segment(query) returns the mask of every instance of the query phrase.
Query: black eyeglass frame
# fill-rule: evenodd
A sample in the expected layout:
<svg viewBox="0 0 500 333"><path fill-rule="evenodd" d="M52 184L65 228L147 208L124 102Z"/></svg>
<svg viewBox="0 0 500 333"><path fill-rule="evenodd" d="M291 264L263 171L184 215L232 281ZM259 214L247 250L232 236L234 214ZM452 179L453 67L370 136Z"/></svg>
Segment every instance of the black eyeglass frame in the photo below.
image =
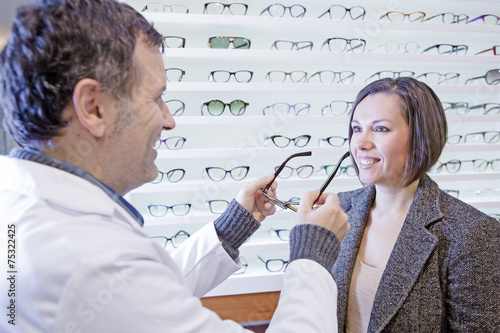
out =
<svg viewBox="0 0 500 333"><path fill-rule="evenodd" d="M360 6L354 6L350 8L347 8L341 5L331 5L327 11L326 11L317 18L320 18L324 16L324 15L329 14L331 20L332 18L333 20L331 13L332 15L331 11L332 7L343 7L345 11L345 12L342 18L340 19L344 19L348 12L352 20L356 20L360 18L363 20L366 14L366 11L364 7ZM361 8L363 11L363 13L357 17L355 18L353 18L351 10L355 8Z"/></svg>
<svg viewBox="0 0 500 333"><path fill-rule="evenodd" d="M279 207L285 209L289 209L295 212L298 210L295 206L299 204L299 202L284 202L278 199L271 196L267 193L270 188L272 184L280 173L285 167L287 162L292 159L296 157L305 156L311 156L312 152L310 151L293 154L286 159L279 167L275 172L272 180L266 185L261 193L273 203ZM323 184L320 189L320 193L314 202L313 205L317 202L337 173L340 168L340 166L345 159L350 156L350 152L348 151L340 158L335 169L332 173Z"/></svg>

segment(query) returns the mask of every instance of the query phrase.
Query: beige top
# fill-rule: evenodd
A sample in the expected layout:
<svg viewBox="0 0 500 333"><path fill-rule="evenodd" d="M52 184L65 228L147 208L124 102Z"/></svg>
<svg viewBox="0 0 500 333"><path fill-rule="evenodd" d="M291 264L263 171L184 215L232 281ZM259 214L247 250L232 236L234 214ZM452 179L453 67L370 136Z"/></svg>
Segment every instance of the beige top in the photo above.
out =
<svg viewBox="0 0 500 333"><path fill-rule="evenodd" d="M349 333L367 332L370 316L375 295L384 270L384 268L379 268L367 265L357 258L351 280L348 302L346 325L346 331Z"/></svg>

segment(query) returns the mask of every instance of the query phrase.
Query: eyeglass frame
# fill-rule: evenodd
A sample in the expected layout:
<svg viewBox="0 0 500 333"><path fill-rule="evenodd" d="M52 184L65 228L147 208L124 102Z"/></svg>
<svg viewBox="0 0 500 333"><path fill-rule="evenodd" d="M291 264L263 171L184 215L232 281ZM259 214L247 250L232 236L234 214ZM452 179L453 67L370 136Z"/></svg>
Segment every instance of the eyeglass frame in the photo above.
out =
<svg viewBox="0 0 500 333"><path fill-rule="evenodd" d="M185 12L186 14L189 13L189 8L183 5L176 4L170 5L165 4L161 3L149 3L145 5L145 7L140 11L143 12L155 12L153 11L148 11L147 8L150 5L161 5L165 8L169 7L171 8L174 6L181 7L185 8L186 11ZM171 10L170 12L172 13L176 13ZM161 12L166 12L164 11L163 11Z"/></svg>
<svg viewBox="0 0 500 333"><path fill-rule="evenodd" d="M238 83L247 83L251 81L253 77L254 72L249 70L240 70L233 72L228 71L224 70L215 70L210 72L208 78L210 83L211 82L220 83L224 83L228 82L231 78L232 75ZM214 75L214 74L218 72L220 72L229 74L228 79L225 81L216 81ZM236 74L240 73L244 73L242 72L249 73L250 77L248 81L241 81L237 78Z"/></svg>
<svg viewBox="0 0 500 333"><path fill-rule="evenodd" d="M162 217L167 215L169 208L175 216L183 216L187 215L190 211L191 207L191 204L189 203L184 203L182 204L176 204L171 206L159 204L149 204L148 206L148 210L151 216L156 217ZM165 214L161 215L153 215L151 212L151 207L166 207ZM187 212L184 214L176 214L172 208L178 206L187 206Z"/></svg>
<svg viewBox="0 0 500 333"><path fill-rule="evenodd" d="M316 72L313 74L308 78L307 77L307 82L308 84L310 80L317 75L321 84L352 84L353 80L354 80L355 72L351 71L343 71L337 72L329 70L323 70ZM334 79L329 83L324 83L322 77L323 72L324 73L332 73ZM342 78L341 74L345 74L345 73L349 74L346 78ZM335 79L338 75L338 82L334 83ZM344 82L345 80L349 81L351 82Z"/></svg>
<svg viewBox="0 0 500 333"><path fill-rule="evenodd" d="M229 12L233 15L246 15L248 9L248 5L243 3L234 3L224 4L220 2L209 2L204 4L204 9L203 14L208 14L208 13L207 9L210 4L219 4L223 6L223 9L221 13L216 15L222 15L227 7L228 9L229 7ZM242 14L233 14L230 7L235 4L239 5L243 5L245 8L245 12Z"/></svg>
<svg viewBox="0 0 500 333"><path fill-rule="evenodd" d="M467 22L468 24L472 22L476 21L480 19L482 20L485 25L486 23L486 21L484 19L485 17L490 16L496 17L497 21L494 25L498 25L500 21L500 17L496 15L492 14L483 14Z"/></svg>
<svg viewBox="0 0 500 333"><path fill-rule="evenodd" d="M281 115L279 114L278 114L274 111L274 107L277 105L285 105L285 103L288 107L288 111L286 114L287 116L292 108L295 112L295 116L300 116L302 113L303 108L302 110L297 112L296 107L298 105L302 105L306 106L306 110L307 110L305 114L308 114L310 110L311 106L309 103L302 102L294 103L296 104L291 104L283 102L278 102L267 106L263 108L263 115L266 116L266 110L272 110L273 114L279 116Z"/></svg>
<svg viewBox="0 0 500 333"><path fill-rule="evenodd" d="M297 42L286 40L277 40L275 41L274 41L271 47L271 49L273 49L281 51L286 51L288 50L278 49L277 45L280 41L282 43L284 42L292 44L292 46L289 51L293 50L294 45L296 49L296 51L299 51L303 49L309 48L309 50L312 50L313 46L313 42L311 41L297 41ZM303 47L299 48L298 44L300 43L307 43L308 45L307 47Z"/></svg>
<svg viewBox="0 0 500 333"><path fill-rule="evenodd" d="M246 109L249 105L250 104L246 102L241 100L234 100L229 103L225 103L220 100L215 99L207 102L203 103L201 109L201 114L203 117L203 107L206 106L207 112L212 116L221 116L224 112L226 110L226 106L227 106L231 114L235 116L242 116L246 110ZM215 114L211 112L209 107L208 105L212 102L219 102L224 105L223 106L222 112L219 114ZM244 104L243 108L243 112L240 114L235 114L231 109L231 104L235 102L240 102Z"/></svg>
<svg viewBox="0 0 500 333"><path fill-rule="evenodd" d="M176 169L172 169L166 172L158 171L158 172L161 176L160 180L156 182L154 181L149 182L153 184L158 184L162 182L166 174L167 178L167 180L172 183L176 183L180 181L184 178L186 170L179 168L174 168ZM171 175L176 171L181 171L182 173L182 175L178 180L174 181L171 180L169 174Z"/></svg>
<svg viewBox="0 0 500 333"><path fill-rule="evenodd" d="M188 238L192 235L187 232L188 231L183 230L179 230L176 234L169 238L170 237L162 236L152 236L149 238L154 239L166 239L165 244L162 248L166 248L167 245L169 241L170 241L173 247L176 248L178 247L174 244L173 239L179 236L179 234L183 234L187 236Z"/></svg>
<svg viewBox="0 0 500 333"><path fill-rule="evenodd" d="M278 272L282 271L284 267L288 264L289 260L285 260L276 258L265 260L259 255L258 256L259 260L263 262L265 265L266 269L270 272ZM271 261L281 261L282 263L282 265L280 269L278 270L273 270L269 269L269 265L268 267L269 262L273 262Z"/></svg>
<svg viewBox="0 0 500 333"><path fill-rule="evenodd" d="M306 8L303 6L299 4L295 4L290 6L284 6L283 4L275 3L271 5L270 5L263 10L262 11L260 14L261 17L267 10L271 17L283 17L286 13L286 9L288 9L291 17L294 18L303 18L306 12ZM275 16L271 15L270 9L272 6L276 6L277 5L283 7L283 14L280 16ZM295 6L301 7L303 9L303 13L297 16L293 16L291 11L292 7L296 7Z"/></svg>
<svg viewBox="0 0 500 333"><path fill-rule="evenodd" d="M215 212L213 208L212 209L212 204L215 202L225 202L226 204L226 208L224 210L226 209L229 204L229 201L221 199L214 199L212 200L207 200L207 203L210 211L214 214L222 214L222 211L221 213Z"/></svg>
<svg viewBox="0 0 500 333"><path fill-rule="evenodd" d="M342 21L348 12L352 20L356 20L360 18L360 16L363 21L366 14L366 11L364 7L360 6L354 6L350 8L347 8L341 5L336 5L338 4L335 5L331 5L329 8L329 9L319 16L317 17L319 18L323 17L325 14L329 13L330 17L330 19L333 19L331 13L331 8L335 6L339 7L343 7L345 9L345 13L341 19ZM363 9L363 14L362 14L356 18L353 18L352 15L351 10L354 8L359 8Z"/></svg>
<svg viewBox="0 0 500 333"><path fill-rule="evenodd" d="M284 168L287 162L295 157L308 156L312 155L312 151L302 152L293 154L288 157L279 167L275 172L273 178L264 188L261 192L268 199L273 203L279 207L285 209L289 209L297 213L298 209L293 206L300 204L299 202L284 202L278 199L271 196L267 193L273 183L276 179L279 174ZM350 156L350 152L348 151L340 158L335 169L332 173L323 184L320 189L320 193L316 199L313 203L313 205L317 202L330 183L333 179L340 168L340 166L345 159Z"/></svg>
<svg viewBox="0 0 500 333"><path fill-rule="evenodd" d="M496 71L500 72L500 69L490 69L492 70L488 70L484 76L477 77L471 78L466 80L464 84L467 85L468 83L468 82L484 78L487 84L490 85L496 85L500 83L500 79L495 80L490 82L488 82L487 78L489 73ZM492 84L493 83L495 84Z"/></svg>
<svg viewBox="0 0 500 333"><path fill-rule="evenodd" d="M458 51L465 50L465 53L462 55L466 55L468 50L468 46L463 44L456 45L448 44L435 44L425 49L420 53L423 54L429 51L434 48L436 48L439 55L446 54L453 54L460 55ZM444 52L440 52L440 47L442 46L451 46L451 51Z"/></svg>
<svg viewBox="0 0 500 333"><path fill-rule="evenodd" d="M336 116L350 115L352 111L353 105L354 107L354 102L349 102L341 100L333 100L333 101L323 107L322 106L321 113L324 117L325 115L325 109L329 109L331 110L330 114ZM339 102L345 103L346 108L345 109L342 113L334 113L332 109L332 103L334 103L334 102L338 103ZM351 107L349 110L349 106Z"/></svg>
<svg viewBox="0 0 500 333"><path fill-rule="evenodd" d="M366 40L365 40L361 38L356 38L348 39L340 37L333 37L326 39L323 43L321 47L321 51L325 47L323 46L328 45L328 50L331 52L335 52L331 50L329 42L333 40L344 40L346 43L345 48L341 51L338 52L351 52L355 53L354 49L356 49L360 47L362 47L362 49L361 53L365 51L366 45ZM362 43L354 48L352 48L351 43L353 41L358 41L362 42ZM351 47L350 48L350 49L346 51L347 46Z"/></svg>
<svg viewBox="0 0 500 333"><path fill-rule="evenodd" d="M295 146L301 148L307 146L307 145L310 141L311 137L310 135L301 135L294 138L289 138L285 136L281 135L273 135L269 137L266 137L265 140L265 146L267 146L267 140L271 140L276 147L281 148L285 148L289 146L290 142L292 142L293 141ZM276 138L282 138L287 139L289 140L287 144L284 146L283 147L276 144L274 140ZM300 146L301 145L297 145L297 141L296 140L302 138L306 138L307 140L305 144Z"/></svg>
<svg viewBox="0 0 500 333"><path fill-rule="evenodd" d="M391 22L395 22L397 21L392 21L389 16L389 14L394 13L400 14L403 15L403 20L400 22L404 22L405 18L408 18L408 21L412 23L415 22L423 22L424 19L426 15L424 12L418 11L407 14L397 11L390 11L380 17L379 20L383 19L385 16ZM412 21L409 16L413 14L420 14L423 16L420 18L416 19Z"/></svg>
<svg viewBox="0 0 500 333"><path fill-rule="evenodd" d="M449 82L453 80L457 80L458 81L459 76L460 78L460 73L452 72L450 72L443 74L435 72L426 72L415 77L415 79L419 79L420 77L424 77L425 83L430 84L428 81L427 75L432 74L436 75L435 74L439 75L439 78L437 84L439 85L443 83L450 84ZM446 77L450 74L454 75L450 78ZM440 77L444 77L443 81ZM422 79L419 80L423 81Z"/></svg>
<svg viewBox="0 0 500 333"><path fill-rule="evenodd" d="M167 48L171 48L167 46L166 40L170 38L177 39L181 40L181 46L176 47L179 48L185 48L186 40L186 38L177 36L163 36L163 45Z"/></svg>
<svg viewBox="0 0 500 333"><path fill-rule="evenodd" d="M168 68L166 69L165 70L165 75L168 83L169 82L181 82L185 74L185 71L179 68ZM169 80L168 73L168 71L173 71L180 72L179 80L175 81L173 81Z"/></svg>
<svg viewBox="0 0 500 333"><path fill-rule="evenodd" d="M483 139L483 143L487 144L491 144L496 143L500 141L500 131L483 131L479 132L467 133L464 135L451 135L447 137L447 143L452 145L457 144L459 144L463 137L465 143L467 143L467 137L476 136L477 136L481 135ZM494 132L493 138L496 138L496 140L492 140L488 141L486 139L486 134L493 134ZM453 143L449 142L450 137L451 138L455 138L457 137L459 138L457 142Z"/></svg>
<svg viewBox="0 0 500 333"><path fill-rule="evenodd" d="M168 107L170 112L172 115L173 116L180 116L184 113L185 109L185 104L183 101L176 99L172 99L168 100L164 101L164 102L167 106ZM181 107L176 110L173 114L169 106L168 105L169 102L180 102L181 106ZM179 111L180 110L182 111Z"/></svg>
<svg viewBox="0 0 500 333"><path fill-rule="evenodd" d="M346 142L348 142L349 139L344 137L338 136L329 136L331 137L323 138L319 138L318 143L318 145L322 145L322 142L326 142L329 145L335 147L340 147L344 146ZM342 144L338 145L335 145L330 142L333 139L340 139L343 141Z"/></svg>
<svg viewBox="0 0 500 333"><path fill-rule="evenodd" d="M156 148L154 149L158 149L160 148L162 143L170 150L177 150L182 149L184 145L187 140L186 138L178 136L174 136L164 139L162 139L156 140L160 142L155 146ZM181 139L179 140L183 142L182 143L179 148L173 147L175 148L171 148L167 145L167 141L171 139Z"/></svg>
<svg viewBox="0 0 500 333"><path fill-rule="evenodd" d="M474 55L477 55L491 51L492 51L495 56L500 55L500 45L494 45L493 47L479 52ZM498 52L497 50L498 48Z"/></svg>
<svg viewBox="0 0 500 333"><path fill-rule="evenodd" d="M306 83L308 79L308 73L304 71L299 70L290 72L287 72L279 70L275 70L267 72L265 79L265 81L269 81L270 83L284 83L286 80L287 76L289 76L292 83ZM283 80L280 82L281 81L276 82L276 81L273 82L271 79L271 74L274 73L284 74ZM304 74L303 79L296 81L293 78L292 74L299 74L297 73Z"/></svg>
<svg viewBox="0 0 500 333"><path fill-rule="evenodd" d="M371 79L376 76L378 76L379 77L375 80L379 80L387 77L381 77L380 74L383 73L387 72L388 73L392 73L392 79L401 77L401 74L404 73L412 73L409 75L403 75L403 77L410 76L408 77L413 77L415 76L415 72L406 70L398 71L387 70L383 70L373 74L365 80L365 84L366 83Z"/></svg>
<svg viewBox="0 0 500 333"><path fill-rule="evenodd" d="M442 16L442 20L444 24L460 24L464 19L462 18L461 20L461 17L465 16L465 24L467 24L469 19L469 16L465 14L457 14L459 15L450 12L447 12L443 13L437 14L431 17L425 19L421 22L425 22L435 18L439 16ZM449 23L445 22L444 18L446 14L450 14L453 15L453 21ZM458 22L457 20L458 18Z"/></svg>
<svg viewBox="0 0 500 333"><path fill-rule="evenodd" d="M216 182L220 182L224 180L228 174L230 175L232 179L236 181L240 181L246 178L249 172L250 166L238 166L229 170L219 167L206 167L204 170L209 178L213 181ZM209 171L213 169L216 169L221 170L225 172L225 174L222 179L218 180L216 180L211 176ZM245 175L240 179L235 179L231 172L238 168L242 168L240 169L246 170Z"/></svg>
<svg viewBox="0 0 500 333"><path fill-rule="evenodd" d="M284 241L288 241L289 240L289 236L288 239L286 239L279 233L286 232L290 233L291 230L289 229L277 229L271 228L270 231L273 235L275 233L280 240Z"/></svg>
<svg viewBox="0 0 500 333"><path fill-rule="evenodd" d="M212 45L212 40L216 38L221 39L219 38L227 39L229 42L227 47L225 48L214 48L216 49L229 49L229 45L231 44L233 45L233 49L250 49L251 45L251 40L245 37L238 37L220 36L213 36L208 39L208 44L210 48L213 48ZM236 39L241 39L246 41L248 45L248 48L243 48L239 47L237 48L234 43L235 38Z"/></svg>

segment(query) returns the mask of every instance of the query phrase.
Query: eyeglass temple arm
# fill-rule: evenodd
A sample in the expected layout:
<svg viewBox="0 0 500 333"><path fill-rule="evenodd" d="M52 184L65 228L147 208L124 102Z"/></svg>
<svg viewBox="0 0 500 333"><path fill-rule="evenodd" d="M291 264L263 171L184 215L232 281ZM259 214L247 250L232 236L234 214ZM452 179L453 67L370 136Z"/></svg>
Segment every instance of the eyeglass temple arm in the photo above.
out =
<svg viewBox="0 0 500 333"><path fill-rule="evenodd" d="M329 177L325 182L320 189L320 192L317 198L314 202L313 205L317 202L330 183L333 179L338 171L343 160L350 156L350 152L348 151L340 158L335 169Z"/></svg>
<svg viewBox="0 0 500 333"><path fill-rule="evenodd" d="M277 176L283 169L288 161L293 158L303 156L311 156L312 154L311 150L306 152L302 152L294 154L290 156L281 164L279 168L275 171L273 179L269 182L263 190L263 191L267 191L275 180Z"/></svg>

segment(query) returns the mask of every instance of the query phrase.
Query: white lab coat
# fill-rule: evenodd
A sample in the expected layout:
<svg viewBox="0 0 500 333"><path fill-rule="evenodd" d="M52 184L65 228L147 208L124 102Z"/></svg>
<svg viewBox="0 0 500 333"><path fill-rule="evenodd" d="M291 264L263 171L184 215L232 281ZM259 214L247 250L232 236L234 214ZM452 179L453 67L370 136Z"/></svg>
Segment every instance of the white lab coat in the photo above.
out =
<svg viewBox="0 0 500 333"><path fill-rule="evenodd" d="M11 298L7 297L8 281L4 278L0 279L1 332L91 332L173 332L177 333L192 332L244 332L244 328L232 321L223 321L213 312L203 307L199 298L239 268L222 247L212 223L208 224L192 236L172 255L150 239L132 217L99 188L82 178L46 165L14 158L0 157L0 212L2 220L2 233L6 232L8 224L16 224L16 286L15 295L16 313L15 326L8 323L9 317L5 316ZM310 260L301 259L290 263L285 274L282 296L268 332L336 332L336 285L329 272L317 263Z"/></svg>

